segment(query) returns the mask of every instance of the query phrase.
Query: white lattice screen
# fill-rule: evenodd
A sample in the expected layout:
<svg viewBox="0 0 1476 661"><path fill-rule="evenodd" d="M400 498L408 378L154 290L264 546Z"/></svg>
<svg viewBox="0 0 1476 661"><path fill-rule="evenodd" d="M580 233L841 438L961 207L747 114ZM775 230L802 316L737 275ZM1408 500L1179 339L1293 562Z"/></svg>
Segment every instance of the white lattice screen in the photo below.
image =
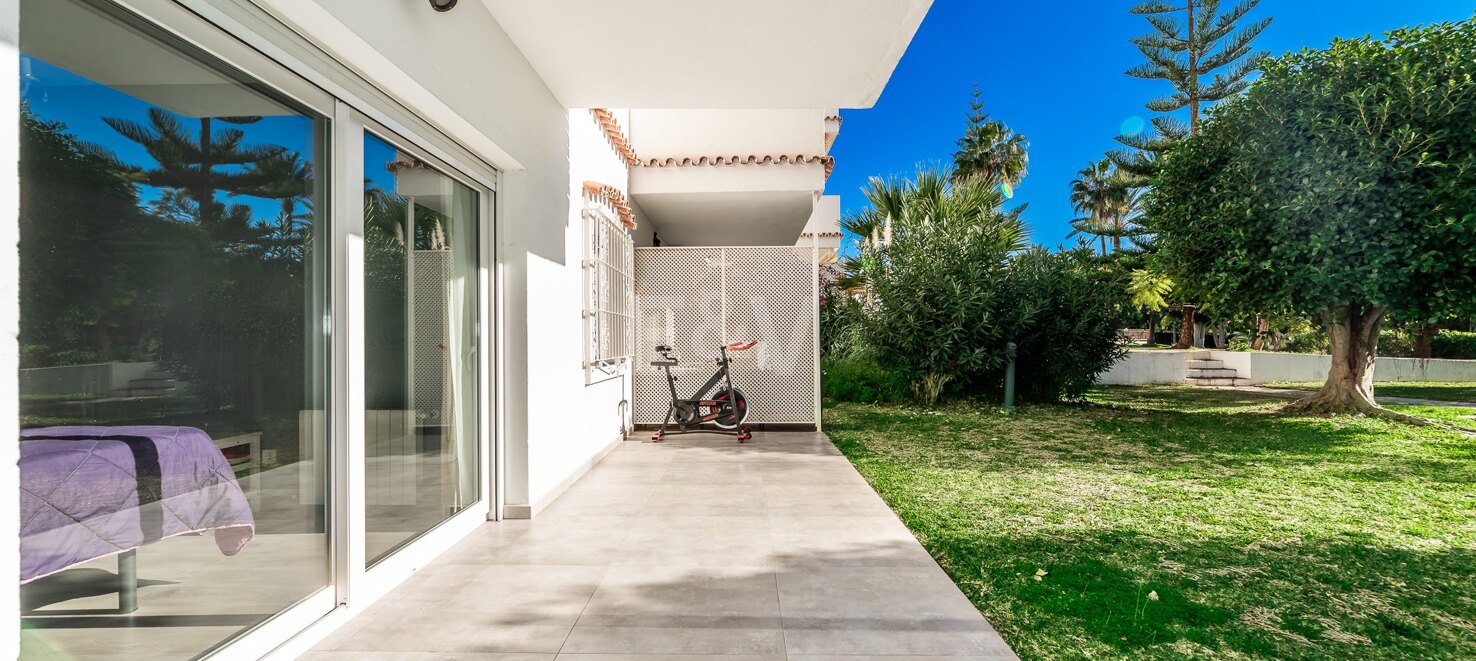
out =
<svg viewBox="0 0 1476 661"><path fill-rule="evenodd" d="M811 247L718 247L709 248L637 248L634 253L638 335L634 377L635 423L659 424L665 416L670 396L662 372L648 364L657 358L652 347L669 343L682 364L676 367L678 394L686 398L712 374L716 367L710 363L724 343L736 341L758 341L756 348L732 354L731 370L736 387L743 391L749 405L751 423L816 423L818 414L817 275L815 253Z"/></svg>

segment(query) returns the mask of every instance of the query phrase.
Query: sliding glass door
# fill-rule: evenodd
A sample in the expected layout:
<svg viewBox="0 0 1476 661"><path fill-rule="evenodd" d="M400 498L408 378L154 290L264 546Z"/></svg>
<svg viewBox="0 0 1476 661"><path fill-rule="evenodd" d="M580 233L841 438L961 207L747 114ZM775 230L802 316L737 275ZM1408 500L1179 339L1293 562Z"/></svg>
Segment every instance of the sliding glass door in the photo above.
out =
<svg viewBox="0 0 1476 661"><path fill-rule="evenodd" d="M490 327L494 171L377 90L316 54L247 2L211 7L244 22L230 35L177 2L148 3L145 17L103 0L21 0L20 139L20 577L22 658L192 658L225 649L263 654L337 608L358 611L477 525L491 512L491 363L484 328Z"/></svg>
<svg viewBox="0 0 1476 661"><path fill-rule="evenodd" d="M105 5L65 0L22 1L21 201L21 633L23 658L191 658L274 616L331 583L325 407L328 396L329 201L326 192L331 99L320 98L316 107L242 74L179 39Z"/></svg>
<svg viewBox="0 0 1476 661"><path fill-rule="evenodd" d="M365 559L369 565L478 500L478 314L479 192L427 162L424 156L365 131L363 138L364 208L365 375L364 468L365 504Z"/></svg>

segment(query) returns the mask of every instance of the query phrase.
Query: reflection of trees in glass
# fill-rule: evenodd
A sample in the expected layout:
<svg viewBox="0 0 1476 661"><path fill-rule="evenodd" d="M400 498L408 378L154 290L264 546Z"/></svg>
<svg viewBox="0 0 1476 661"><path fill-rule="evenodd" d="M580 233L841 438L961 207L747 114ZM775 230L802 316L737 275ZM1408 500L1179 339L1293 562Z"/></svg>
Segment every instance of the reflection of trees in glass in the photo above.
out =
<svg viewBox="0 0 1476 661"><path fill-rule="evenodd" d="M124 119L104 118L106 123L123 136L143 146L158 164L151 168L133 168L132 175L138 182L163 189L152 209L158 216L200 228L209 239L170 257L183 271L156 286L167 310L158 320L163 341L159 357L189 382L193 392L212 408L230 411L246 425L261 426L261 418L293 419L303 406L304 333L304 252L307 248L311 217L311 167L300 155L281 145L249 144L243 127L258 123L261 117L198 118L198 131L169 111L150 107L147 124ZM281 208L274 222L258 222L247 204L226 204L216 199L219 193L279 200Z"/></svg>
<svg viewBox="0 0 1476 661"><path fill-rule="evenodd" d="M37 150L23 159L30 194L23 203L23 268L33 274L23 286L32 352L57 365L67 350L76 355L65 362L100 360L157 361L188 383L188 391L211 416L218 430L262 430L281 439L281 450L292 451L298 410L304 408L305 314L312 213L312 170L309 162L285 145L250 145L245 127L260 121L255 117L200 118L198 132L176 114L151 107L147 122L103 118L113 130L144 147L156 165L128 164L67 134L61 125L27 121L27 137ZM249 205L218 201L219 194L278 200L278 218L258 222ZM141 210L137 184L158 188L157 197Z"/></svg>
<svg viewBox="0 0 1476 661"><path fill-rule="evenodd" d="M269 257L300 258L303 247L310 234L310 224L314 214L312 165L295 152L285 152L251 164L250 170L260 181L237 193L267 199L277 200L279 204L278 216L268 227L267 235L262 238Z"/></svg>
<svg viewBox="0 0 1476 661"><path fill-rule="evenodd" d="M151 318L158 316L148 290L162 277L158 255L148 249L177 232L138 208L138 194L111 154L66 132L62 123L43 120L23 106L20 144L21 162L20 271L22 367L35 367L135 359L150 352L157 337Z"/></svg>
<svg viewBox="0 0 1476 661"><path fill-rule="evenodd" d="M178 116L166 110L155 107L148 110L148 126L130 119L102 118L106 123L121 135L141 145L159 163L157 167L137 170L137 177L142 183L184 193L194 204L180 207L194 213L195 220L217 240L229 243L249 243L258 238L261 230L252 224L249 209L241 210L242 205L226 205L215 199L217 190L232 194L254 194L250 191L282 182L283 173L260 169L261 162L284 155L288 148L278 145L245 145L246 132L236 126L255 124L261 117L199 118L199 132L192 132ZM213 128L216 121L234 125L219 129Z"/></svg>

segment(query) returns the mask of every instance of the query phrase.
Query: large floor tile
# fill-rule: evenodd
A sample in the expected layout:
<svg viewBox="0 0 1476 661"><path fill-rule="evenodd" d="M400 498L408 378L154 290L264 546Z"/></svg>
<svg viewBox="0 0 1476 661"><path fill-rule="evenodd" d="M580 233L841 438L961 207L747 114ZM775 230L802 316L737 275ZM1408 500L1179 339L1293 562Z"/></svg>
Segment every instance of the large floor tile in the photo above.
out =
<svg viewBox="0 0 1476 661"><path fill-rule="evenodd" d="M778 654L783 652L783 637L775 579L767 570L724 567L692 568L652 567L613 567L590 600L564 647L564 653L679 654Z"/></svg>
<svg viewBox="0 0 1476 661"><path fill-rule="evenodd" d="M517 652L554 654L559 651L582 610L607 570L603 567L493 566L467 566L445 565L440 571L459 580L444 603L436 606L396 600L393 593L385 598L390 604L350 637L337 642L335 649L342 651L423 652Z"/></svg>
<svg viewBox="0 0 1476 661"><path fill-rule="evenodd" d="M615 565L656 567L768 567L772 565L774 550L770 534L770 519L762 516L733 517L667 516L642 518L630 531L625 551L613 561Z"/></svg>
<svg viewBox="0 0 1476 661"><path fill-rule="evenodd" d="M474 535L451 550L440 560L448 564L601 565L606 565L629 554L631 549L630 532L640 519L633 516L609 515L600 516L583 515L579 516L546 516L523 522L521 534L483 540Z"/></svg>
<svg viewBox="0 0 1476 661"><path fill-rule="evenodd" d="M894 517L872 516L785 516L770 518L770 538L774 552L773 559L776 566L803 567L935 567L936 563L901 522Z"/></svg>
<svg viewBox="0 0 1476 661"><path fill-rule="evenodd" d="M299 661L553 661L557 655L549 654L485 653L392 652L337 651L314 651L298 657Z"/></svg>
<svg viewBox="0 0 1476 661"><path fill-rule="evenodd" d="M787 651L792 654L992 655L1009 650L975 608L936 566L928 567L812 567L779 569L777 579L784 616Z"/></svg>
<svg viewBox="0 0 1476 661"><path fill-rule="evenodd" d="M767 504L759 485L731 484L658 484L646 492L646 499L641 510L643 515L666 516L703 516L716 518L745 516L762 517L767 515Z"/></svg>
<svg viewBox="0 0 1476 661"><path fill-rule="evenodd" d="M896 516L880 497L869 488L836 489L833 485L818 484L772 483L763 485L762 493L768 506L767 514L772 518L793 517L808 518L826 516L854 517L871 516L896 520Z"/></svg>
<svg viewBox="0 0 1476 661"><path fill-rule="evenodd" d="M739 444L718 435L689 435L658 444L633 441L621 444L533 520L488 523L318 646L311 659L534 659L694 661L766 661L771 659L909 661L1013 658L1011 651L853 467L822 434L758 431L752 443Z"/></svg>

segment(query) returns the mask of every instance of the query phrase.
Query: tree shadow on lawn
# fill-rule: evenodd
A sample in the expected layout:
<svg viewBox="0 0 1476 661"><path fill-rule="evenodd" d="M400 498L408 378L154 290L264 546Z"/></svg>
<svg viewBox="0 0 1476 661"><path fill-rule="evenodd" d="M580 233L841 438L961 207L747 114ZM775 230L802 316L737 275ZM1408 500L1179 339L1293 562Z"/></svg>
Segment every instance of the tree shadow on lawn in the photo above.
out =
<svg viewBox="0 0 1476 661"><path fill-rule="evenodd" d="M1291 417L1265 406L1265 397L1241 397L1230 392L1208 391L1216 406L1164 406L1168 399L1183 399L1201 405L1200 392L1179 393L1165 390L1137 397L1133 406L1105 406L1096 403L1027 407L1015 416L987 410L849 409L844 417L828 422L827 432L852 460L911 460L905 454L924 453L933 468L966 470L977 473L1013 473L1071 463L1094 470L1123 471L1172 479L1222 481L1273 470L1322 469L1327 476L1374 483L1411 480L1466 484L1476 480L1476 443L1438 431L1360 418Z"/></svg>
<svg viewBox="0 0 1476 661"><path fill-rule="evenodd" d="M1175 539L1165 531L1103 531L1099 533L990 535L961 536L922 535L925 545L1022 657L1091 656L1159 656L1364 657L1471 658L1476 652L1471 623L1476 611L1469 597L1476 572L1476 552L1469 548L1406 549L1377 546L1355 538L1269 540Z"/></svg>

